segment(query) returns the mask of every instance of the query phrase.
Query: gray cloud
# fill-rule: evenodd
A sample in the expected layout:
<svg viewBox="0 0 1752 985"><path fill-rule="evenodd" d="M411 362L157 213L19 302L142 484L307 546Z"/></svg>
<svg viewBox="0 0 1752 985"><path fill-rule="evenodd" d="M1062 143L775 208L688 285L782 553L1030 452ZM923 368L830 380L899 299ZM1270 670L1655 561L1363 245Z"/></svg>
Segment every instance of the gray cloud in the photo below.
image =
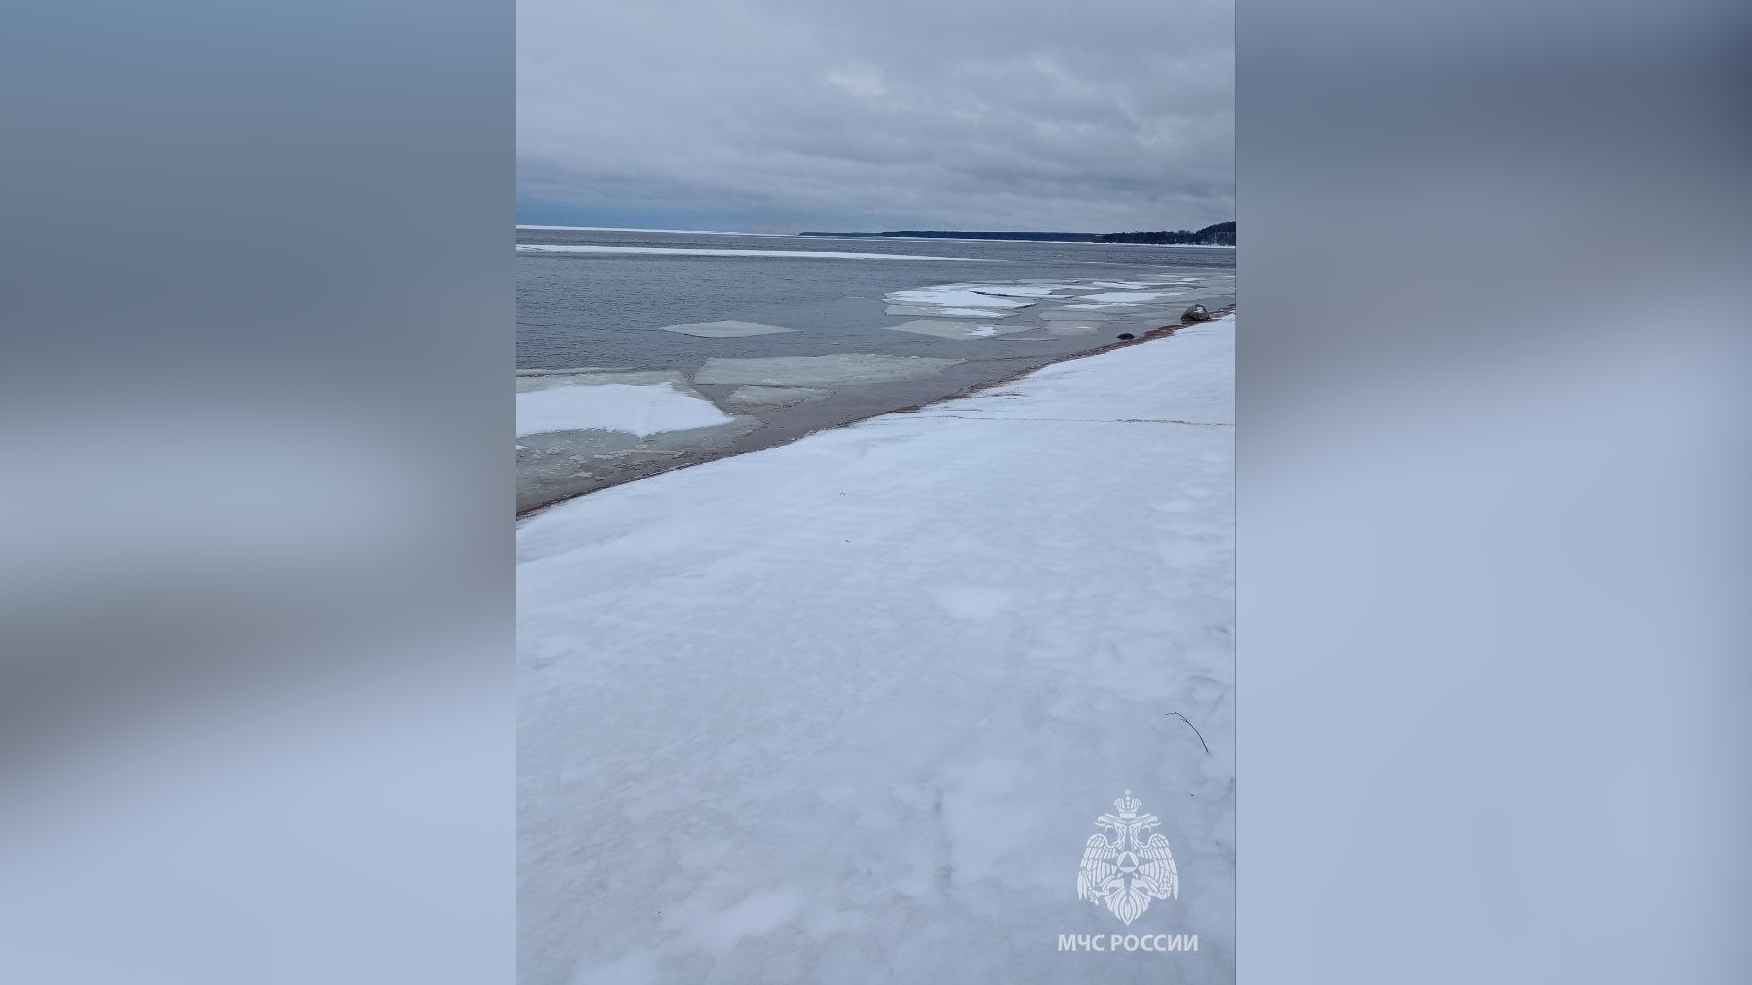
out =
<svg viewBox="0 0 1752 985"><path fill-rule="evenodd" d="M1233 12L1230 0L1134 0L1042 3L1035 0L890 0L860 3L787 0L610 3L519 0L518 10L518 204L520 221L728 227L758 230L940 228L1107 230L1193 227L1233 218Z"/></svg>

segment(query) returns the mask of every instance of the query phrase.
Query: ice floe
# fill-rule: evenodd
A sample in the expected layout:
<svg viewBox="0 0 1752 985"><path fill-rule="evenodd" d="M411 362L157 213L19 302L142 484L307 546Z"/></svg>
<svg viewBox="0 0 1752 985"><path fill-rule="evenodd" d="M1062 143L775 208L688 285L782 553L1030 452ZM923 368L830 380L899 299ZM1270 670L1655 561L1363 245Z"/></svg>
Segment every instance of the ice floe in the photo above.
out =
<svg viewBox="0 0 1752 985"><path fill-rule="evenodd" d="M514 374L518 377L532 377L611 374L630 371L631 367L572 367L574 368L550 369L535 368L525 369L517 369Z"/></svg>
<svg viewBox="0 0 1752 985"><path fill-rule="evenodd" d="M1073 290L1073 287L1057 285L987 285L981 284L970 288L976 293L986 295L998 296L1042 298L1051 296L1056 289Z"/></svg>
<svg viewBox="0 0 1752 985"><path fill-rule="evenodd" d="M762 427L764 423L752 415L741 414L730 418L726 423L709 428L659 432L643 437L625 431L583 430L542 433L519 438L516 460L516 509L521 512L552 501L587 492L613 482L629 473L668 465L703 448L721 447Z"/></svg>
<svg viewBox="0 0 1752 985"><path fill-rule="evenodd" d="M1096 321L1107 320L1115 315L1114 306L1102 305L1065 305L1060 307L1038 312L1038 317L1045 321L1065 320L1082 321ZM1106 312L1097 309L1108 309Z"/></svg>
<svg viewBox="0 0 1752 985"><path fill-rule="evenodd" d="M731 392L726 400L733 403L760 406L790 406L822 399L831 395L831 391L799 387L744 385Z"/></svg>
<svg viewBox="0 0 1752 985"><path fill-rule="evenodd" d="M730 320L705 323L695 323L664 326L663 331L703 338L738 338L780 333L789 333L797 330L774 325Z"/></svg>
<svg viewBox="0 0 1752 985"><path fill-rule="evenodd" d="M1164 292L1118 291L1086 295L1082 296L1087 301L1107 303L1126 304L1152 301L1168 295Z"/></svg>
<svg viewBox="0 0 1752 985"><path fill-rule="evenodd" d="M702 384L750 384L766 386L797 386L891 382L931 376L963 360L928 357L849 353L820 356L796 356L753 358L709 358L694 380Z"/></svg>
<svg viewBox="0 0 1752 985"><path fill-rule="evenodd" d="M709 401L682 388L674 381L641 383L564 381L564 377L524 378L554 385L518 389L515 403L517 436L563 431L590 430L618 431L644 437L663 432L701 428L727 423L732 419Z"/></svg>
<svg viewBox="0 0 1752 985"><path fill-rule="evenodd" d="M886 306L886 314L893 316L908 316L962 318L1003 318L1015 314L1015 310L1004 311L973 308L942 307L915 305L891 305Z"/></svg>
<svg viewBox="0 0 1752 985"><path fill-rule="evenodd" d="M1017 314L1027 307L1042 321L1068 320L1083 324L1115 318L1150 319L1162 316L1171 300L1198 288L1191 282L1198 278L1147 277L1131 280L1100 280L1065 282L1038 280L1003 283L956 282L886 294L888 315L979 322L978 326L934 326L928 322L909 322L890 329L955 339L1007 336L1032 330L1036 325L1001 327L994 324L997 319ZM1081 330L1067 329L1058 335L1084 334L1095 330L1092 326Z"/></svg>
<svg viewBox="0 0 1752 985"><path fill-rule="evenodd" d="M1031 306L1035 301L1000 297L975 290L965 284L893 292L887 295L888 303L899 304L945 307L1000 309L1016 309Z"/></svg>
<svg viewBox="0 0 1752 985"><path fill-rule="evenodd" d="M689 384L686 376L679 371L659 370L636 371L601 368L575 368L558 370L518 370L515 382L516 393L521 393L576 384L671 385L686 392Z"/></svg>
<svg viewBox="0 0 1752 985"><path fill-rule="evenodd" d="M994 337L1000 335L1027 332L1036 326L1024 325L1001 325L959 321L925 320L915 320L892 326L886 326L888 330L906 332L948 339L963 340Z"/></svg>

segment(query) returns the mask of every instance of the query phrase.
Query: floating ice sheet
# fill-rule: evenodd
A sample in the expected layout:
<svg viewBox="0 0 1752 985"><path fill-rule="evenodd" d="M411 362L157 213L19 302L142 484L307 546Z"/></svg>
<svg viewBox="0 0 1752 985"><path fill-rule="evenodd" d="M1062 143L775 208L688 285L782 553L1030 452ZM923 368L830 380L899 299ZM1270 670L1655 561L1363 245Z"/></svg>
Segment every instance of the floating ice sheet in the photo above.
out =
<svg viewBox="0 0 1752 985"><path fill-rule="evenodd" d="M519 369L514 372L517 377L540 377L623 373L630 371L632 367L576 367L560 369Z"/></svg>
<svg viewBox="0 0 1752 985"><path fill-rule="evenodd" d="M759 406L790 406L822 399L831 395L831 391L799 387L744 385L731 392L727 399L734 403Z"/></svg>
<svg viewBox="0 0 1752 985"><path fill-rule="evenodd" d="M1016 310L990 310L974 308L946 307L911 305L891 305L886 306L886 314L893 316L906 316L993 319L1008 317L1016 313Z"/></svg>
<svg viewBox="0 0 1752 985"><path fill-rule="evenodd" d="M631 385L669 384L682 391L688 391L688 382L685 375L677 371L660 370L630 371L599 368L577 368L579 369L518 371L515 383L516 392L520 393L578 384L593 384L610 383Z"/></svg>
<svg viewBox="0 0 1752 985"><path fill-rule="evenodd" d="M1087 295L1082 296L1088 301L1108 303L1137 303L1151 301L1164 296L1166 292L1151 292L1119 291Z"/></svg>
<svg viewBox="0 0 1752 985"><path fill-rule="evenodd" d="M1041 298L1051 296L1056 289L1071 290L1075 288L1067 285L1041 285L1037 284L1015 285L981 285L972 285L970 289L979 294L998 296Z"/></svg>
<svg viewBox="0 0 1752 985"><path fill-rule="evenodd" d="M794 332L794 329L767 324L728 320L705 323L695 323L664 326L663 331L703 338L735 338Z"/></svg>
<svg viewBox="0 0 1752 985"><path fill-rule="evenodd" d="M712 403L669 382L639 384L622 382L574 382L531 389L519 389L515 403L517 436L576 430L599 430L625 432L643 437L663 432L715 426L732 420Z"/></svg>
<svg viewBox="0 0 1752 985"><path fill-rule="evenodd" d="M920 378L933 375L963 360L928 357L850 353L821 356L796 356L741 359L731 358L709 358L695 378L699 384L752 384L766 386L799 386L888 382Z"/></svg>
<svg viewBox="0 0 1752 985"><path fill-rule="evenodd" d="M889 303L913 305L932 305L942 307L1005 309L1023 308L1032 305L1035 301L1006 298L980 293L966 285L950 285L946 286L894 292L887 295Z"/></svg>
<svg viewBox="0 0 1752 985"><path fill-rule="evenodd" d="M642 437L626 431L580 430L542 433L519 438L516 459L516 495L518 511L601 487L618 475L662 465L704 447L721 446L761 428L764 422L751 415L737 415L720 425L708 428L660 432Z"/></svg>
<svg viewBox="0 0 1752 985"><path fill-rule="evenodd" d="M932 320L915 320L892 326L885 326L889 330L913 333L947 339L962 340L988 338L1000 335L1026 332L1032 330L1034 326L1026 325L1003 325L973 322Z"/></svg>

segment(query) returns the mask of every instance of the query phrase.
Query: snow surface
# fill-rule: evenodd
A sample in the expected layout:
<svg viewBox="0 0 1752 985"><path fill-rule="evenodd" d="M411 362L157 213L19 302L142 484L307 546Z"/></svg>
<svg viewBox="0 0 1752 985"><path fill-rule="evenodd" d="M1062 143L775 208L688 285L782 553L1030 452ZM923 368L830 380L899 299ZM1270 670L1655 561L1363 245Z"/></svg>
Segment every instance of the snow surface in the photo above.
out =
<svg viewBox="0 0 1752 985"><path fill-rule="evenodd" d="M794 332L794 329L767 324L729 320L722 321L664 326L663 331L704 338L735 338Z"/></svg>
<svg viewBox="0 0 1752 985"><path fill-rule="evenodd" d="M912 379L933 375L961 360L914 356L848 353L831 355L754 358L709 358L694 379L699 384L752 384L768 386L800 386L888 382Z"/></svg>
<svg viewBox="0 0 1752 985"><path fill-rule="evenodd" d="M1232 982L1234 977L1233 317L1053 367L984 393L605 490L542 512L519 526L519 980L532 985L617 982ZM1097 818L1128 788L1159 818L1179 869L1180 897L1155 901L1130 927L1075 894L1078 865ZM1198 934L1196 953L1056 953L1058 934Z"/></svg>
<svg viewBox="0 0 1752 985"><path fill-rule="evenodd" d="M644 437L662 432L707 427L727 423L732 419L709 401L668 384L631 385L623 383L578 383L517 392L516 397L516 436L585 429L619 431Z"/></svg>
<svg viewBox="0 0 1752 985"><path fill-rule="evenodd" d="M568 253L733 256L857 259L918 260L998 263L1007 261L991 259L941 256L794 250L765 250L643 247L560 244L517 244L516 249L518 253Z"/></svg>

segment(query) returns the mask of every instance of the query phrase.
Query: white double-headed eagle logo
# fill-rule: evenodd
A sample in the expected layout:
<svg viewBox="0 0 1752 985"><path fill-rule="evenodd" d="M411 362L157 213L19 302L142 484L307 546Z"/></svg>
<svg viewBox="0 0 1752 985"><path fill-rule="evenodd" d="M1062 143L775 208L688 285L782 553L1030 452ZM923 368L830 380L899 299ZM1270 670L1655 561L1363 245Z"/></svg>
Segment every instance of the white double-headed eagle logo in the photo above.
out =
<svg viewBox="0 0 1752 985"><path fill-rule="evenodd" d="M1104 814L1095 820L1104 831L1088 838L1077 880L1078 898L1105 906L1128 926L1144 913L1152 900L1178 897L1178 875L1167 837L1149 830L1161 824L1157 816L1137 813L1143 804L1126 790L1123 797L1113 802L1118 814Z"/></svg>

